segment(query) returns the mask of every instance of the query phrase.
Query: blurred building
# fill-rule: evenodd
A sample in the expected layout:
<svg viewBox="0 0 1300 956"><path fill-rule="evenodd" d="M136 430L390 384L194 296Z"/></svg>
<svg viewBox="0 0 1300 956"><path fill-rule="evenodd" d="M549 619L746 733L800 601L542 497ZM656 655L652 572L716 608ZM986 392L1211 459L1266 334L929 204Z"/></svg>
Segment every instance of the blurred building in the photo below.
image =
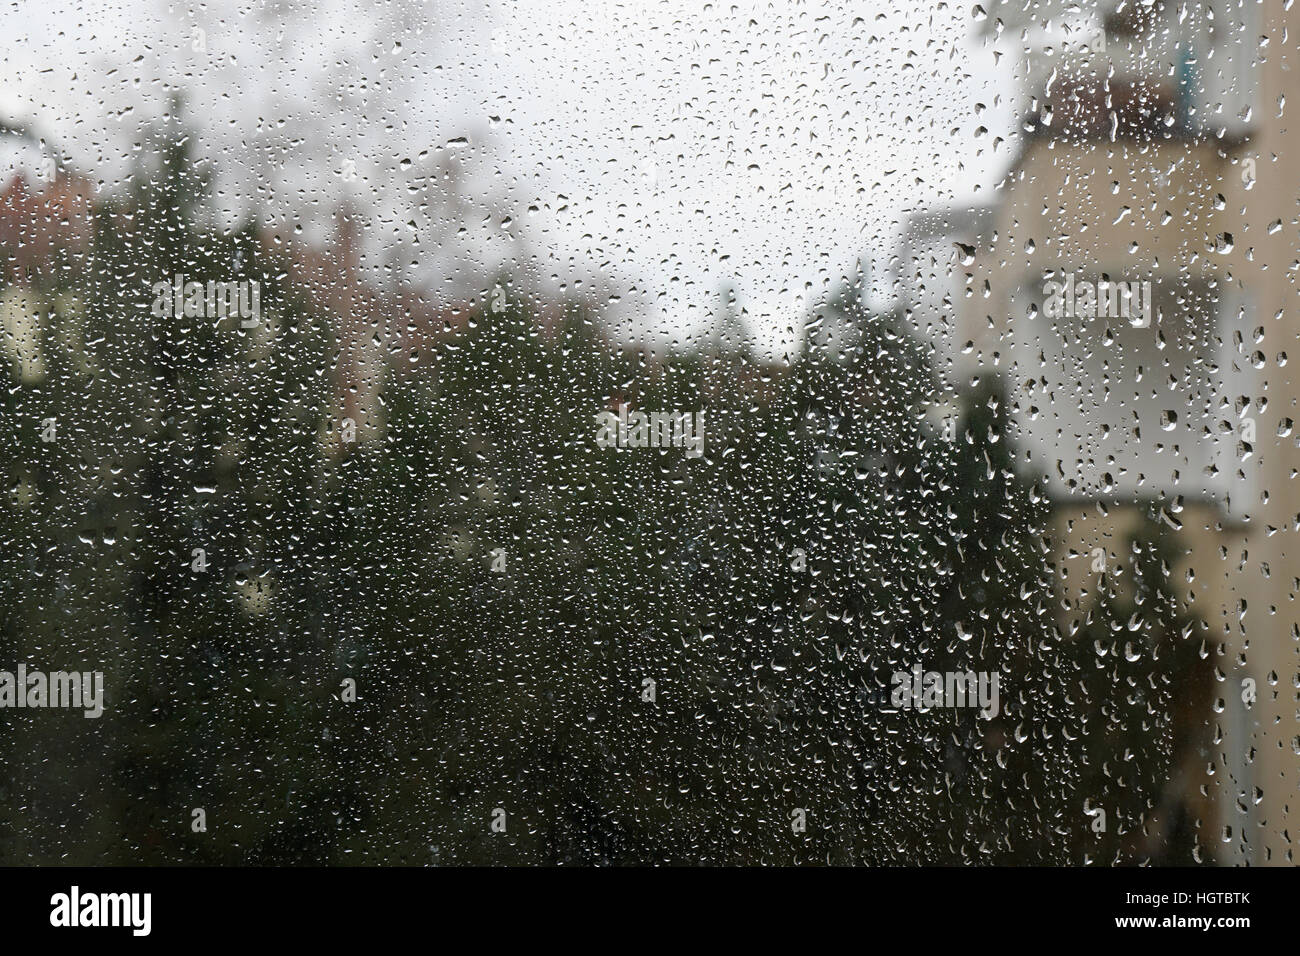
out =
<svg viewBox="0 0 1300 956"><path fill-rule="evenodd" d="M1297 710L1300 565L1300 511L1293 492L1300 459L1293 422L1299 387L1287 358L1300 331L1296 287L1300 185L1285 158L1300 154L1300 130L1285 120L1285 96L1296 75L1292 43L1300 18L1287 8L1244 0L1217 0L1199 5L1103 0L1093 21L1070 20L1066 4L1008 2L991 4L981 29L997 48L1018 55L1019 148L988 207L923 214L908 223L897 258L899 287L917 328L928 334L954 387L993 371L1006 383L1027 471L1041 477L1055 502L1065 626L1096 598L1098 548L1109 568L1123 563L1126 531L1150 502L1163 502L1161 520L1177 529L1186 554L1169 583L1209 625L1203 639L1217 673L1207 746L1175 767L1177 812L1156 812L1147 841L1154 851L1175 815L1193 818L1200 842L1222 863L1293 863L1293 836L1300 825L1300 723ZM1151 289L1150 316L1126 294ZM1065 285L1093 290L1061 307Z"/></svg>
<svg viewBox="0 0 1300 956"><path fill-rule="evenodd" d="M19 173L0 189L0 247L4 252L0 262L5 284L33 284L47 279L51 284L57 280L56 270L72 268L72 257L89 252L93 238L92 212L94 189L89 181L71 173L64 167L51 165L49 181L29 182L27 176Z"/></svg>

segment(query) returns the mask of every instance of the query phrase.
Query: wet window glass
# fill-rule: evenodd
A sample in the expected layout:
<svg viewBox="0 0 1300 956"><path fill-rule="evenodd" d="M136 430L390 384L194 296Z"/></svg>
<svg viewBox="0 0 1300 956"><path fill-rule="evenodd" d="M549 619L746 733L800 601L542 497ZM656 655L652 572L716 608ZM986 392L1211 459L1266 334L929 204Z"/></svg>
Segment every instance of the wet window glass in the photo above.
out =
<svg viewBox="0 0 1300 956"><path fill-rule="evenodd" d="M982 0L978 3L418 2L59 2L6 6L0 109L0 670L0 861L5 864L630 865L1227 865L1292 863L1300 764L1296 377L1298 213L1295 10L1273 0Z"/></svg>

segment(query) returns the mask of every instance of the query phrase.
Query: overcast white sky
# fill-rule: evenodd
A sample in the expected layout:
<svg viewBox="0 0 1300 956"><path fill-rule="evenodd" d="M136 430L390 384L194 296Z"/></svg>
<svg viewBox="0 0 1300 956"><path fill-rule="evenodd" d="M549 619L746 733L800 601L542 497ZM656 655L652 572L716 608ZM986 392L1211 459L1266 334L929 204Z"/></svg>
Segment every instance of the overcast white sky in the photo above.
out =
<svg viewBox="0 0 1300 956"><path fill-rule="evenodd" d="M876 302L890 298L885 268L901 222L912 209L982 200L1007 162L1013 126L1007 103L1014 62L994 59L975 34L970 5L907 0L885 3L530 0L167 3L156 0L40 4L19 0L0 9L3 48L0 119L31 124L109 191L121 183L174 88L187 93L187 117L216 173L218 213L229 222L251 213L316 238L340 198L350 196L367 215L376 259L447 299L481 286L500 263L524 269L529 281L552 291L595 293L631 332L675 339L704 327L721 288L735 287L758 345L777 350L793 338L805 309L865 257L873 262ZM31 164L31 149L15 160L10 149L1 162ZM448 174L460 176L460 200L447 185Z"/></svg>

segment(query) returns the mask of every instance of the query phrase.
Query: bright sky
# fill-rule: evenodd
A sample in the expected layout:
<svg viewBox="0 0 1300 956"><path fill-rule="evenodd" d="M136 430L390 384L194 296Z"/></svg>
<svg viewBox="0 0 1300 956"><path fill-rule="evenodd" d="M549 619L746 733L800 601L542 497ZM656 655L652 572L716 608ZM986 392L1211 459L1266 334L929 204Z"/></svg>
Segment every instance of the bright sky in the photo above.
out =
<svg viewBox="0 0 1300 956"><path fill-rule="evenodd" d="M593 294L617 324L633 333L677 340L705 326L722 288L735 288L757 345L777 351L796 339L805 309L864 260L870 264L875 303L891 300L887 265L901 222L913 209L983 201L1009 159L1011 59L998 64L976 36L970 5L901 0L886 14L881 3L526 0L192 3L128 0L113 3L17 2L0 10L4 46L0 118L33 127L111 191L145 147L144 131L162 115L169 88L186 91L186 118L216 173L218 214L227 221L276 210L287 228L318 239L336 203L346 195L367 213L375 259L448 300L484 287L501 264L524 268L528 282L549 291ZM463 198L453 201L446 175L459 176Z"/></svg>

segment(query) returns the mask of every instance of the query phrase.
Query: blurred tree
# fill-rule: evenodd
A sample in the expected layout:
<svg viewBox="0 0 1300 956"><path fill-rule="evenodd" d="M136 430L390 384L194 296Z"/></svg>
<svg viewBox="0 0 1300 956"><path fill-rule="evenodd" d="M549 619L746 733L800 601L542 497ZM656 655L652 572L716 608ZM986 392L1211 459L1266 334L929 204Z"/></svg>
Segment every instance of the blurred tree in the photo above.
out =
<svg viewBox="0 0 1300 956"><path fill-rule="evenodd" d="M7 861L282 863L1041 863L1134 858L1143 815L1158 805L1172 753L1171 710L1196 689L1183 616L1168 586L1168 540L1135 544L1132 590L1111 592L1079 636L1057 631L1046 496L1017 472L1006 398L993 380L962 396L962 419L950 435L928 416L941 403L934 370L899 316L872 314L849 287L814 310L807 347L782 366L754 356L735 312L693 352L615 350L580 306L544 307L499 276L496 294L410 360L380 362L375 433L349 443L338 420L340 333L326 304L295 284L278 235L203 225L202 186L182 124L172 120L127 193L97 209L95 254L42 288L2 289L10 327L36 322L46 366L0 395L0 421L15 435L0 526L0 636L10 658L108 672L108 714L99 722L65 714L6 713L0 743L11 770L0 800L0 850ZM999 673L1000 712L987 718L971 708L899 711L888 705L892 673L922 668ZM602 449L595 444L595 414L620 407L704 413L705 449ZM188 281L258 281L263 311L257 326L199 315L152 315L152 284L183 273ZM1082 801L1108 801L1115 829L1092 843ZM353 316L384 350L385 316ZM40 423L56 418L58 440L41 441ZM207 832L192 832L193 809L205 809Z"/></svg>

